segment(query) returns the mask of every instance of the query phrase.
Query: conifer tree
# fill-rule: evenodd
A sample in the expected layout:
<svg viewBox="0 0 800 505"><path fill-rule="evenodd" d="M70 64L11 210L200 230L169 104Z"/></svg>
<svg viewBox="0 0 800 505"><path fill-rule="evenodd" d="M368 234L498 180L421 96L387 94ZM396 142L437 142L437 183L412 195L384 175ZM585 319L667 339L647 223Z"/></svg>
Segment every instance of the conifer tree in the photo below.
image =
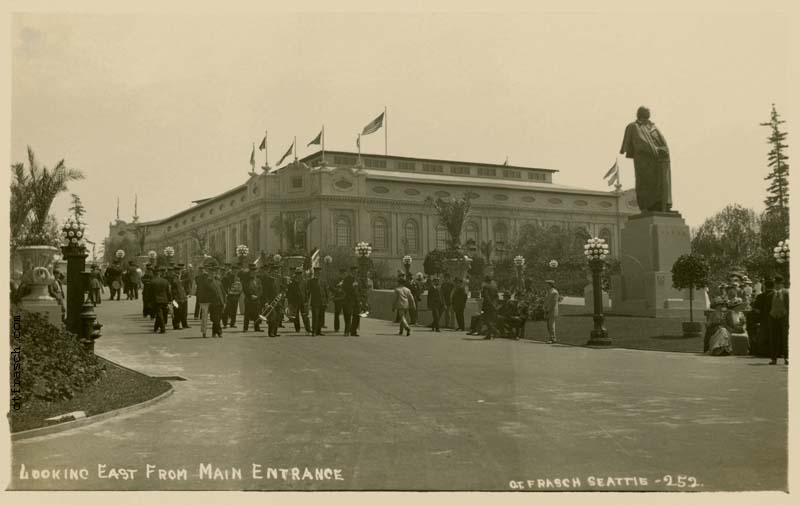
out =
<svg viewBox="0 0 800 505"><path fill-rule="evenodd" d="M789 228L789 193L788 182L789 172L788 157L785 152L788 147L786 143L787 132L781 131L780 126L786 122L781 119L773 103L770 122L760 124L769 127L771 132L767 140L771 147L768 156L768 165L771 170L765 179L768 183L767 190L768 194L765 200L766 209L765 214L765 220L779 223L783 231L783 236L788 238Z"/></svg>

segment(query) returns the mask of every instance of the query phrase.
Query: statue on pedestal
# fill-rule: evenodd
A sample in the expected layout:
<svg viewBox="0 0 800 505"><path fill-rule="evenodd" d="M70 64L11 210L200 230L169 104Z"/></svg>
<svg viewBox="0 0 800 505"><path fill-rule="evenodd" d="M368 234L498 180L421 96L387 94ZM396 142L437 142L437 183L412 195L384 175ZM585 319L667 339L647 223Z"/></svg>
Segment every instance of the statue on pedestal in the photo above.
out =
<svg viewBox="0 0 800 505"><path fill-rule="evenodd" d="M637 120L626 127L620 153L634 160L635 176L635 187L638 206L642 212L672 212L670 159L668 146L663 135L650 120L650 110L642 105L637 111Z"/></svg>

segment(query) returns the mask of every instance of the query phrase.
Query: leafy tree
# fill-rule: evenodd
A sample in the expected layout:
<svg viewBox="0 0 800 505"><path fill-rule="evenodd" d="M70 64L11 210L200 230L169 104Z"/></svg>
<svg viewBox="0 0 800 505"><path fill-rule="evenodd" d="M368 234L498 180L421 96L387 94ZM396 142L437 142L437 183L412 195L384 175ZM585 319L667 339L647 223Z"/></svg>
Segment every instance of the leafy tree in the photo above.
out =
<svg viewBox="0 0 800 505"><path fill-rule="evenodd" d="M677 259L672 268L672 279L673 287L677 289L689 289L690 317L690 322L693 322L693 296L694 290L708 286L710 269L707 261L702 255L696 254L684 254Z"/></svg>
<svg viewBox="0 0 800 505"><path fill-rule="evenodd" d="M72 213L74 218L76 222L83 223L84 221L83 217L86 213L85 209L79 196L75 193L71 194L72 204L69 209Z"/></svg>
<svg viewBox="0 0 800 505"><path fill-rule="evenodd" d="M275 217L271 223L270 226L280 239L281 243L286 242L288 253L301 255L305 254L307 248L306 237L308 226L315 220L314 216L295 217L289 214L283 214Z"/></svg>
<svg viewBox="0 0 800 505"><path fill-rule="evenodd" d="M789 233L789 190L788 183L789 172L788 157L785 152L789 145L785 144L787 133L781 131L780 126L786 122L781 119L773 103L771 113L770 122L760 124L770 128L771 132L766 142L772 146L768 154L768 166L772 169L765 179L768 183L767 191L768 195L765 200L766 213L770 215L778 214L777 220L783 227L783 238L788 237Z"/></svg>
<svg viewBox="0 0 800 505"><path fill-rule="evenodd" d="M434 199L429 196L426 200L426 204L433 206L439 217L439 222L447 229L448 237L448 249L460 249L460 245L461 233L465 220L469 213L471 208L470 199L467 194L460 198L451 198L446 200L441 198Z"/></svg>
<svg viewBox="0 0 800 505"><path fill-rule="evenodd" d="M714 282L726 280L731 270L742 268L751 257L758 254L761 247L760 226L760 220L752 209L747 209L738 204L732 204L727 206L715 215L707 219L694 233L692 240L692 252L704 256L710 265L711 277Z"/></svg>

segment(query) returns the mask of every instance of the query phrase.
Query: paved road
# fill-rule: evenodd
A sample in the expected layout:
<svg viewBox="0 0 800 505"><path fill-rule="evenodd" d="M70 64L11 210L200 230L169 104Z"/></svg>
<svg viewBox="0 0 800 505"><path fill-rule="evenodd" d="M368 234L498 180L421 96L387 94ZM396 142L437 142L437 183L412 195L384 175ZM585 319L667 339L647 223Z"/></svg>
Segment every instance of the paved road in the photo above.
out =
<svg viewBox="0 0 800 505"><path fill-rule="evenodd" d="M699 490L785 489L787 461L787 368L748 358L723 358L629 350L599 350L511 340L484 341L453 332L416 331L410 338L400 337L388 323L366 319L360 339L331 335L315 338L288 333L275 340L252 333L227 333L223 339L201 339L197 328L155 336L138 314L136 302L103 302L99 312L105 327L96 352L117 362L152 375L180 375L188 380L174 383L175 394L153 407L76 430L13 444L13 487L19 489L369 489L507 490L520 485L526 489L558 489L556 484L592 489L616 477L606 489L684 490L672 484L697 481ZM87 480L32 479L34 469L86 469ZM157 469L185 470L187 480L160 480ZM137 469L133 480L110 479L112 467ZM254 478L252 464L260 465L260 478ZM213 465L210 475L201 471L201 464ZM23 463L30 479L19 479Z"/></svg>

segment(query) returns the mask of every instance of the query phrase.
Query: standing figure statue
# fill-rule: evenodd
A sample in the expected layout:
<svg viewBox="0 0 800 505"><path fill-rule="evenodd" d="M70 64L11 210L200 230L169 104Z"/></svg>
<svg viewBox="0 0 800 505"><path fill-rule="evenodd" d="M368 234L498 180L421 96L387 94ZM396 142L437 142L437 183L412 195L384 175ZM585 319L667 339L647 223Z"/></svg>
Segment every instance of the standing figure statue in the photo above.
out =
<svg viewBox="0 0 800 505"><path fill-rule="evenodd" d="M620 153L634 160L635 176L635 187L638 205L641 211L671 212L672 203L671 196L671 176L669 150L664 136L650 120L650 110L642 105L637 111L637 120L626 127Z"/></svg>

